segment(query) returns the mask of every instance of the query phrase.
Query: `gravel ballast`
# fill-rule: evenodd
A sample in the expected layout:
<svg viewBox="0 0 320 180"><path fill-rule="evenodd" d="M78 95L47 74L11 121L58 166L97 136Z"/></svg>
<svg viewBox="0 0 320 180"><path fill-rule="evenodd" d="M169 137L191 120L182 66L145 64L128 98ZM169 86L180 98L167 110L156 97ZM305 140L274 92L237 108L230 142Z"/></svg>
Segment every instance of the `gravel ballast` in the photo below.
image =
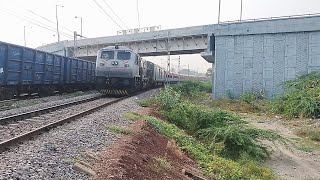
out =
<svg viewBox="0 0 320 180"><path fill-rule="evenodd" d="M85 159L84 154L88 151L95 152L100 152L109 146L121 136L106 131L106 127L112 125L129 125L130 122L124 119L121 115L125 112L138 110L140 108L136 102L149 98L159 91L157 90L151 90L124 100L99 111L57 128L41 135L33 140L28 141L18 146L11 147L11 149L0 154L0 179L85 179L89 179L92 177L82 172L74 170L73 166L75 162Z"/></svg>
<svg viewBox="0 0 320 180"><path fill-rule="evenodd" d="M66 95L58 96L54 96L42 98L25 100L15 102L18 104L19 102L19 108L14 108L9 110L1 111L0 112L0 118L3 117L14 115L18 114L35 110L41 109L45 107L52 107L58 105L64 104L65 103L77 101L91 98L99 96L102 94L95 92L89 94L72 97L70 97Z"/></svg>

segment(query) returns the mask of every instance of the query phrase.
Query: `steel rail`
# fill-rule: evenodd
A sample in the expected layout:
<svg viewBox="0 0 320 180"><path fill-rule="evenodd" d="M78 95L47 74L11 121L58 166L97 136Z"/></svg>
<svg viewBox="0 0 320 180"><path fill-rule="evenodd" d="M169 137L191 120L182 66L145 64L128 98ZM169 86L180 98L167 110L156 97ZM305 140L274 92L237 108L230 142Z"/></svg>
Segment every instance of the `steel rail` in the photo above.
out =
<svg viewBox="0 0 320 180"><path fill-rule="evenodd" d="M9 122L12 121L16 121L29 118L50 112L56 110L75 105L87 102L92 101L99 99L104 96L96 96L98 97L89 98L76 101L70 102L65 103L49 107L47 107L31 111L13 115L5 117L0 118L0 124L4 124Z"/></svg>
<svg viewBox="0 0 320 180"><path fill-rule="evenodd" d="M5 141L1 142L0 143L0 152L2 152L6 150L10 147L20 142L33 138L33 137L38 135L51 129L77 119L90 114L103 108L123 100L127 98L132 96L133 95L129 96L128 96L120 98L110 102L105 103L89 109L70 116L49 124L36 129L26 133L20 135Z"/></svg>

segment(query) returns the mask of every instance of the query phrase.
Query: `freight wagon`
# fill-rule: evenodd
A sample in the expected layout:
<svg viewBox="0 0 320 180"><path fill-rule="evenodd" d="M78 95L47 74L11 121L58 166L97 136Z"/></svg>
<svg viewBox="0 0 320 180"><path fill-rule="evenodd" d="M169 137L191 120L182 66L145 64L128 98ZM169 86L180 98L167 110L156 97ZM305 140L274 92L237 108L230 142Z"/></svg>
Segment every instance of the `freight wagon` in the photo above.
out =
<svg viewBox="0 0 320 180"><path fill-rule="evenodd" d="M9 99L24 93L37 93L41 95L48 95L52 94L56 91L63 92L71 92L75 90L86 90L94 87L95 79L95 64L96 63L80 59L65 57L29 48L2 42L0 42L0 99Z"/></svg>

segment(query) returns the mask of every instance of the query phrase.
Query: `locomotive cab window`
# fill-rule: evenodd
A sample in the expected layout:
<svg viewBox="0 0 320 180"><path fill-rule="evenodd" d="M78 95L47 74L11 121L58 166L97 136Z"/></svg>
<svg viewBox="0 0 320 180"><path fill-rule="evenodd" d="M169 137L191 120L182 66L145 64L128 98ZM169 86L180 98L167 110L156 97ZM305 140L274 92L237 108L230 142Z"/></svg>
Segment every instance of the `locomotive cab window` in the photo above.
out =
<svg viewBox="0 0 320 180"><path fill-rule="evenodd" d="M114 52L112 51L102 51L101 54L101 59L109 60L110 59L114 59Z"/></svg>
<svg viewBox="0 0 320 180"><path fill-rule="evenodd" d="M117 59L120 60L129 60L131 57L131 53L129 52L122 51L118 51L117 55Z"/></svg>

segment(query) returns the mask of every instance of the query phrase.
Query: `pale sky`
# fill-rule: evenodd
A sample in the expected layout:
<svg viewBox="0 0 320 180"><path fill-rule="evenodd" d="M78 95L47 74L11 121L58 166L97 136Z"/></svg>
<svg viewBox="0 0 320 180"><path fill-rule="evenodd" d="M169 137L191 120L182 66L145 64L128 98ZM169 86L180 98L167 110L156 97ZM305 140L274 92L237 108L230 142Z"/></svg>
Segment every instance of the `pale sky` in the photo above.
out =
<svg viewBox="0 0 320 180"><path fill-rule="evenodd" d="M61 40L71 39L73 30L80 32L80 19L75 19L75 15L83 17L83 35L86 37L96 37L116 35L116 32L121 29L95 4L95 0L0 0L0 20L1 24L0 33L0 41L8 42L15 44L24 45L23 29L26 25L26 38L27 46L35 48L39 46L57 41L56 30L55 8L57 4L64 6L58 8L59 25L62 35ZM167 29L209 24L213 24L217 23L218 9L218 0L139 0L140 23L142 27L161 25L162 29ZM320 13L320 0L243 0L243 19L261 18L303 14L307 14ZM138 27L137 0L96 0L114 19L123 29ZM221 0L221 21L238 20L240 16L240 0ZM193 70L203 71L212 66L198 55L186 55L181 57L181 63L185 69L188 63ZM165 62L166 57L149 58L160 65L160 58ZM107 3L124 23L119 20L106 5ZM173 66L178 63L173 61ZM174 56L171 58L175 59L178 57Z"/></svg>

